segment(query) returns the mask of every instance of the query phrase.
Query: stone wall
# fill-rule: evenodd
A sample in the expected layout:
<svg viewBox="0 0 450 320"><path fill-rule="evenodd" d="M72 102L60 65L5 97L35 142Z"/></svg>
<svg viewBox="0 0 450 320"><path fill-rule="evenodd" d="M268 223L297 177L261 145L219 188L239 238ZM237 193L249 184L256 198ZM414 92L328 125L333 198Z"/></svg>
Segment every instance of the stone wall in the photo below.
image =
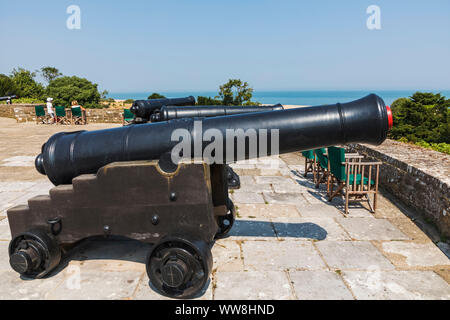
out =
<svg viewBox="0 0 450 320"><path fill-rule="evenodd" d="M412 145L399 142L387 139L381 146L375 146L359 144L349 146L354 150L374 160L382 161L380 176L380 185L404 203L422 213L427 220L433 222L439 229L442 234L450 239L450 201L449 197L450 175L450 156L446 154Z"/></svg>
<svg viewBox="0 0 450 320"><path fill-rule="evenodd" d="M11 104L13 105L0 104L0 117L15 118L17 122L36 122L35 111L35 105L43 105L41 104ZM123 109L86 109L88 123L122 123L122 117Z"/></svg>

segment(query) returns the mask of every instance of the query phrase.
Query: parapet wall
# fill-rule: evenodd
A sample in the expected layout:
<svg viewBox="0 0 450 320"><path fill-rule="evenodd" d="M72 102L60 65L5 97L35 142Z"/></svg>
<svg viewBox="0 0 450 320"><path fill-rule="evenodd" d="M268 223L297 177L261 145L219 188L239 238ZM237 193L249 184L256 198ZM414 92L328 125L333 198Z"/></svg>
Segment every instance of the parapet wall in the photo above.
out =
<svg viewBox="0 0 450 320"><path fill-rule="evenodd" d="M351 149L355 150L371 159L383 162L380 172L380 185L404 203L421 213L435 224L443 235L450 238L450 201L449 197L450 175L450 156L446 154L412 145L387 139L381 146L375 146L360 144L350 145Z"/></svg>
<svg viewBox="0 0 450 320"><path fill-rule="evenodd" d="M35 109L35 105L43 105L41 104L14 104L8 105L4 104L0 104L0 117L15 118L17 122L36 122ZM122 117L123 109L86 109L87 115L88 123L122 123Z"/></svg>

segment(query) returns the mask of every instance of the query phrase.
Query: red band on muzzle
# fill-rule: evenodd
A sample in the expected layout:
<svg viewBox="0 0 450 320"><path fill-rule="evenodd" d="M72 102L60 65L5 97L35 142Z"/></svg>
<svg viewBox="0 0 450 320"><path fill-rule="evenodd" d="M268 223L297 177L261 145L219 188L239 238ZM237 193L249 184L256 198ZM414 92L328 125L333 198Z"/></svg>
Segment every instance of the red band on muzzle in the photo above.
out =
<svg viewBox="0 0 450 320"><path fill-rule="evenodd" d="M391 129L393 125L393 121L392 112L390 106L386 106L388 119L388 127L389 131Z"/></svg>

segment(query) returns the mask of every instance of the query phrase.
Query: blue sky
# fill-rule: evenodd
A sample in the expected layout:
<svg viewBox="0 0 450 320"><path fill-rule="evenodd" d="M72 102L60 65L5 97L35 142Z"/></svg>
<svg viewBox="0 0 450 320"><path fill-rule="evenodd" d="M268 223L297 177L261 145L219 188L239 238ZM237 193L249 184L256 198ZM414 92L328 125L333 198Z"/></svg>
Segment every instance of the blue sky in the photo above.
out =
<svg viewBox="0 0 450 320"><path fill-rule="evenodd" d="M325 1L241 0L216 1L212 0L116 1L63 1L0 1L0 38L2 42L0 53L0 73L8 73L15 67L20 66L33 70L49 65L57 67L65 74L85 77L111 92L215 90L229 78L240 78L247 81L257 90L313 90L450 89L450 0L421 1L401 0L392 1L370 0ZM381 8L381 30L368 30L366 8L373 3ZM67 7L74 4L81 8L81 30L66 29Z"/></svg>

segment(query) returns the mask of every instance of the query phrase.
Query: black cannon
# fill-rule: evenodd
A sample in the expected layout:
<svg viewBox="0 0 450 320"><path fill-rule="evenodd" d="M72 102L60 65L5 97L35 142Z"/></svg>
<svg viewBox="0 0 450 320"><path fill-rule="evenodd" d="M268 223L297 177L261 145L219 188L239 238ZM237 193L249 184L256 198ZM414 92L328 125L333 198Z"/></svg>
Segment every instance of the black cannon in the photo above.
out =
<svg viewBox="0 0 450 320"><path fill-rule="evenodd" d="M10 100L15 99L19 98L15 95L10 95L12 96L8 96L0 97L0 101L12 101Z"/></svg>
<svg viewBox="0 0 450 320"><path fill-rule="evenodd" d="M270 106L186 106L182 107L176 106L164 106L157 112L151 115L151 122L156 122L165 121L183 118L196 118L213 117L247 113L270 111L283 110L283 106L280 104Z"/></svg>
<svg viewBox="0 0 450 320"><path fill-rule="evenodd" d="M212 269L212 261L209 244L215 239L226 236L232 227L235 217L234 205L228 197L225 164L239 160L348 143L363 143L380 144L385 140L392 121L389 109L379 97L373 94L349 103L198 119L182 119L87 132L57 133L46 142L35 162L37 170L48 177L57 186L50 190L50 194L29 199L28 205L14 207L7 211L12 237L9 248L10 262L13 269L26 276L38 278L44 276L57 266L61 258L61 248L91 236L121 236L154 244L146 260L146 267L150 281L160 293L171 297L188 298L197 295L207 282ZM221 152L218 146L211 152L211 144L219 145L228 146Z"/></svg>
<svg viewBox="0 0 450 320"><path fill-rule="evenodd" d="M134 101L130 109L130 110L135 116L135 123L149 122L151 115L159 111L161 107L169 105L174 106L184 106L195 105L195 99L192 95L188 97L178 98L164 98L160 99L138 100Z"/></svg>
<svg viewBox="0 0 450 320"><path fill-rule="evenodd" d="M151 122L157 122L185 118L196 118L213 117L238 114L246 113L261 112L279 110L283 110L283 106L280 104L270 106L163 106L159 111L151 115ZM240 178L231 167L227 166L227 175L228 187L231 189L240 189Z"/></svg>

